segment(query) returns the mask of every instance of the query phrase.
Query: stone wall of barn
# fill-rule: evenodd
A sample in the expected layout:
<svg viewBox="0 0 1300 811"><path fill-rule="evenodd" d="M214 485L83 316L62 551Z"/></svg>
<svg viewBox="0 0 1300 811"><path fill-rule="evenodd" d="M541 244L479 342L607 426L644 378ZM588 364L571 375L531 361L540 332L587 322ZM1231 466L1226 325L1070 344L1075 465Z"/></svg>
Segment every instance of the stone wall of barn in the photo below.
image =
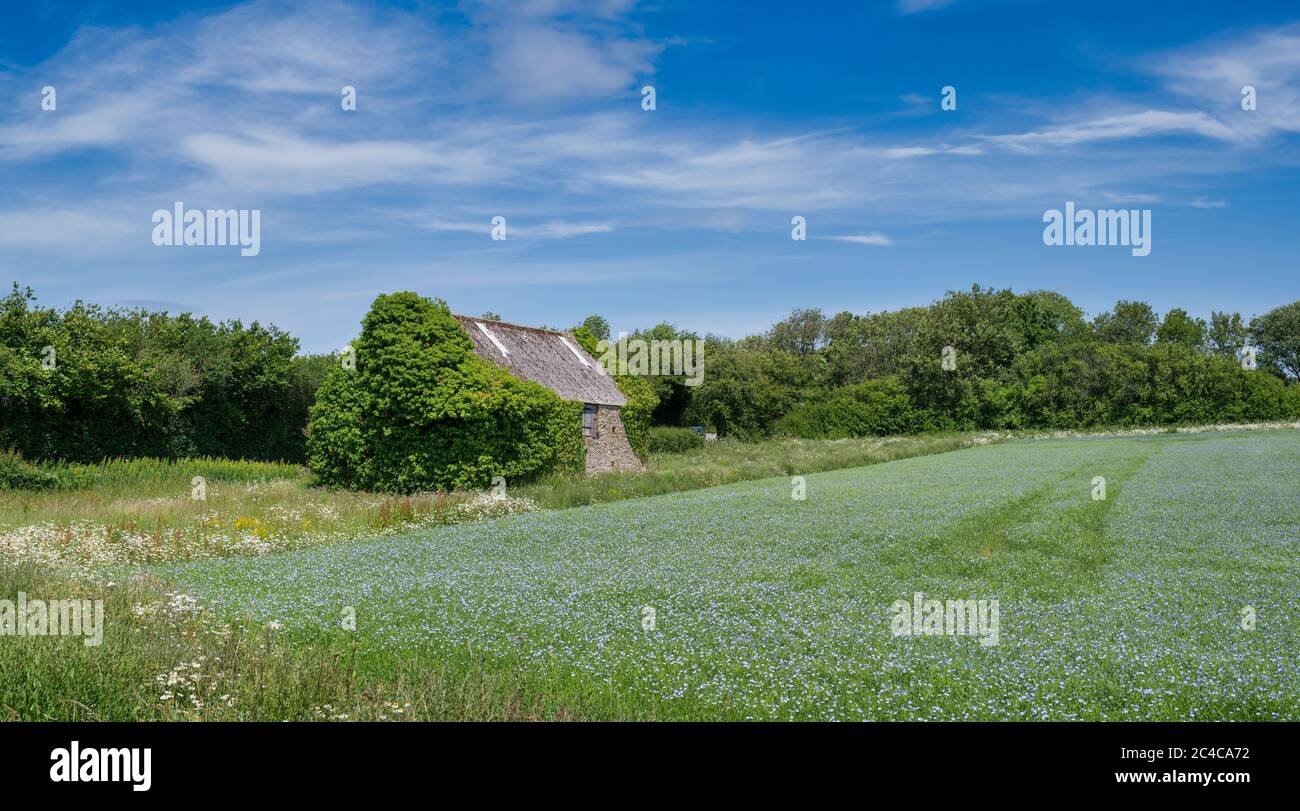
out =
<svg viewBox="0 0 1300 811"><path fill-rule="evenodd" d="M644 466L629 445L618 407L600 405L596 413L597 438L585 437L586 451L586 471L588 475L616 470L644 471Z"/></svg>

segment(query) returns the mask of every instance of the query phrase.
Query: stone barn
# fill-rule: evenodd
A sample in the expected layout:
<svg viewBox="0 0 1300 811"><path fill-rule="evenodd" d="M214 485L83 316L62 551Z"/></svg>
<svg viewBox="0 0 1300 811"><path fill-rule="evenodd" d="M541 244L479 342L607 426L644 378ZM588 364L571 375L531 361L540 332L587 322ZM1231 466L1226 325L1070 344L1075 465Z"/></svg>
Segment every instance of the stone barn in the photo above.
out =
<svg viewBox="0 0 1300 811"><path fill-rule="evenodd" d="M615 470L641 471L645 468L629 444L620 414L626 399L600 363L584 350L573 336L555 331L478 318L456 315L457 320L470 338L477 355L507 369L515 377L541 384L565 400L583 403L582 424L586 455L586 472L590 474Z"/></svg>

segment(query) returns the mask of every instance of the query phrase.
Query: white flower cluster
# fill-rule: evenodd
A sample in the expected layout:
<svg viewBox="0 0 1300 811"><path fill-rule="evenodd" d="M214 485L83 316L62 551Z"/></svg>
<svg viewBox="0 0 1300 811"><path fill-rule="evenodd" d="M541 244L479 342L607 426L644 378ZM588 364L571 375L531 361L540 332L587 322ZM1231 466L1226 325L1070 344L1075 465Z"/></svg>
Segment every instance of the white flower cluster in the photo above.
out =
<svg viewBox="0 0 1300 811"><path fill-rule="evenodd" d="M497 495L487 492L477 492L469 499L455 504L449 509L450 523L495 518L521 513L538 511L538 506L532 499Z"/></svg>
<svg viewBox="0 0 1300 811"><path fill-rule="evenodd" d="M220 657L210 657L199 655L192 661L183 661L167 672L158 674L154 679L161 691L157 700L184 712L201 713L208 704L215 701L228 707L235 706L235 698L228 693L213 697L226 675L220 668Z"/></svg>

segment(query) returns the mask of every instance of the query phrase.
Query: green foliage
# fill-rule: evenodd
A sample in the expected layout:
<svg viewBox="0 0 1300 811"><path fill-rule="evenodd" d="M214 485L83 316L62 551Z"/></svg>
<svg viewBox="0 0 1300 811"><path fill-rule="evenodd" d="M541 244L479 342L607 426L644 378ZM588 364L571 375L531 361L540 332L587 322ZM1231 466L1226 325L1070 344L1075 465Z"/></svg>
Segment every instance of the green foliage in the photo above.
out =
<svg viewBox="0 0 1300 811"><path fill-rule="evenodd" d="M1189 424L1228 421L1284 419L1300 416L1300 388L1285 385L1282 381L1260 372L1243 370L1239 363L1223 358L1208 358L1188 345L1175 343L1167 346L1157 346L1146 356L1148 389L1144 405L1151 411L1148 423Z"/></svg>
<svg viewBox="0 0 1300 811"><path fill-rule="evenodd" d="M1156 336L1157 343L1175 343L1194 348L1203 348L1206 338L1206 325L1203 320L1190 317L1182 308L1174 308L1169 311L1157 329Z"/></svg>
<svg viewBox="0 0 1300 811"><path fill-rule="evenodd" d="M774 325L769 334L769 339L774 349L794 355L811 355L826 344L826 321L821 310L817 308L793 310L790 316Z"/></svg>
<svg viewBox="0 0 1300 811"><path fill-rule="evenodd" d="M800 356L768 348L765 343L747 340L740 342L708 341L704 353L705 372L702 383L693 389L685 417L689 423L716 427L720 435L752 440L767 436L776 420L799 401L803 390L816 384L823 374L826 362L819 356Z"/></svg>
<svg viewBox="0 0 1300 811"><path fill-rule="evenodd" d="M1018 380L1012 404L1001 421L1004 427L1037 427L1060 428L1094 425L1151 424L1150 411L1142 406L1147 392L1147 367L1144 361L1145 349L1136 343L1076 342L1042 348L1018 360L1016 368Z"/></svg>
<svg viewBox="0 0 1300 811"><path fill-rule="evenodd" d="M1249 332L1240 314L1235 312L1230 314L1213 310L1207 332L1207 347L1211 352L1235 359L1245 346Z"/></svg>
<svg viewBox="0 0 1300 811"><path fill-rule="evenodd" d="M78 302L63 312L36 306L33 292L15 287L0 305L0 447L14 447L32 459L90 462L117 456L160 456L219 455L232 458L302 460L306 454L303 427L325 359L295 358L297 340L277 329L235 321L216 323L186 314L178 316L134 310L108 310Z"/></svg>
<svg viewBox="0 0 1300 811"><path fill-rule="evenodd" d="M1077 307L1065 296L1053 291L1039 290L1027 293L1022 297L1033 304L1033 317L1037 324L1039 337L1051 339L1080 337L1087 333L1088 326L1083 317L1083 311Z"/></svg>
<svg viewBox="0 0 1300 811"><path fill-rule="evenodd" d="M90 485L95 479L94 468L82 465L71 465L59 462L34 463L23 459L21 454L12 451L0 452L0 489L36 491L57 489L64 490L84 488Z"/></svg>
<svg viewBox="0 0 1300 811"><path fill-rule="evenodd" d="M333 356L296 356L297 340L273 327L77 304L63 312L35 306L33 293L15 288L0 304L0 447L12 447L29 460L91 462L106 458L219 456L255 460L305 460L309 454L305 427L314 402L312 460L325 480L398 490L482 482L488 474L527 478L549 469L582 470L581 437L575 439L563 406L485 362L475 362L459 326L433 317L410 302L391 302L365 335L371 355L350 372ZM621 414L634 452L648 454L650 426L707 425L726 437L755 441L778 433L800 436L855 436L922 430L959 430L1291 419L1300 387L1300 301L1277 308L1245 326L1239 313L1213 312L1208 323L1174 307L1160 320L1145 301L1120 301L1090 322L1064 295L1042 290L1019 294L975 286L926 306L862 315L799 308L760 336L705 339L703 384L670 375L614 378L630 402ZM594 314L570 332L596 358L610 324ZM665 321L628 339L698 341L698 336ZM1249 343L1258 346L1259 372L1242 370L1236 360ZM956 351L956 369L941 368L943 349Z"/></svg>
<svg viewBox="0 0 1300 811"><path fill-rule="evenodd" d="M1300 415L1300 388L1289 386L1272 376L1242 369L1234 359L1205 355L1180 342L1162 343L1147 349L1134 344L1084 342L1044 348L1019 359L1016 370L1019 377L1012 404L1004 416L1002 427L1074 428L1105 425L1151 425L1287 419Z"/></svg>
<svg viewBox="0 0 1300 811"><path fill-rule="evenodd" d="M584 326L574 327L570 332L575 338L584 350L598 360L600 359L600 354L598 344L601 339L596 336L588 327Z"/></svg>
<svg viewBox="0 0 1300 811"><path fill-rule="evenodd" d="M642 371L642 375L652 386L657 402L651 413L651 423L659 425L681 425L685 408L692 395L685 376L663 373L651 376ZM683 330L668 322L662 322L647 330L638 330L618 340L634 341L643 340L649 343L656 341L687 341L694 342L701 339L694 332ZM640 353L630 352L629 357L632 365Z"/></svg>
<svg viewBox="0 0 1300 811"><path fill-rule="evenodd" d="M627 399L627 404L622 408L620 415L628 441L632 449L643 460L650 451L649 442L649 433L652 413L659 402L652 384L645 377L625 376L614 376L615 383Z"/></svg>
<svg viewBox="0 0 1300 811"><path fill-rule="evenodd" d="M925 317L927 310L921 306L894 311L858 316L848 312L841 312L826 323L826 336L828 344L822 354L827 364L826 384L833 386L852 385L872 379L899 374L903 371L905 360L913 354L920 323Z"/></svg>
<svg viewBox="0 0 1300 811"><path fill-rule="evenodd" d="M582 323L581 327L587 330L597 341L602 340L608 340L611 336L610 326L607 320L599 315L590 315Z"/></svg>
<svg viewBox="0 0 1300 811"><path fill-rule="evenodd" d="M507 371L473 354L470 340L443 302L434 302L409 292L378 296L363 321L361 334L354 344L356 369L335 368L325 380L311 414L308 443L310 465L324 483L355 488L402 492L487 486L495 475L511 481L526 480L551 470L580 471L586 459L581 433L581 404L565 402L541 385L512 377Z"/></svg>
<svg viewBox="0 0 1300 811"><path fill-rule="evenodd" d="M20 455L13 453L0 453L0 489L23 490L41 490L57 488L60 484L60 477L52 471L29 463L23 460Z"/></svg>
<svg viewBox="0 0 1300 811"><path fill-rule="evenodd" d="M1094 329L1098 338L1104 341L1114 343L1133 343L1145 346L1150 343L1158 325L1158 320L1150 305L1144 302L1122 300L1117 302L1112 312L1099 315L1093 322Z"/></svg>
<svg viewBox="0 0 1300 811"><path fill-rule="evenodd" d="M831 439L913 433L924 429L924 416L913 409L910 399L899 381L891 377L836 389L823 399L801 403L774 424L774 434L812 439Z"/></svg>
<svg viewBox="0 0 1300 811"><path fill-rule="evenodd" d="M657 426L649 429L648 434L648 446L650 454L679 453L694 449L703 447L707 441L693 429L662 426Z"/></svg>
<svg viewBox="0 0 1300 811"><path fill-rule="evenodd" d="M1269 369L1294 380L1300 377L1300 300L1274 309L1252 322L1251 333L1260 350L1258 360L1260 369Z"/></svg>
<svg viewBox="0 0 1300 811"><path fill-rule="evenodd" d="M901 379L914 404L930 413L929 421L937 428L969 429L996 425L1010 395L1010 370L1015 358L1038 347L1063 338L1060 307L1035 296L1017 296L1009 290L982 289L976 284L969 293L952 292L931 307L919 323L912 353L905 361ZM946 346L955 349L955 370L943 369L942 361Z"/></svg>

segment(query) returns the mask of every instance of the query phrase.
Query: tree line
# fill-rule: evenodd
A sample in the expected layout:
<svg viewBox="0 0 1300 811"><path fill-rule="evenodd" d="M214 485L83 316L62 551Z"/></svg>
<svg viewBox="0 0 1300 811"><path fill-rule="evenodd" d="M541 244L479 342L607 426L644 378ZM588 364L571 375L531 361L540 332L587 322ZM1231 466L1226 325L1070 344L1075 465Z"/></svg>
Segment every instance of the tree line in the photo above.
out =
<svg viewBox="0 0 1300 811"><path fill-rule="evenodd" d="M1175 307L1160 318L1148 303L1123 300L1091 320L1065 296L1049 291L1018 293L975 286L968 291L953 291L929 306L865 314L844 311L828 317L820 309L798 309L763 333L736 340L705 335L704 381L694 388L671 376L651 379L659 400L651 420L657 425L697 425L715 429L722 435L751 440L774 435L825 438L946 430L1136 426L1300 418L1300 301L1284 305L1248 322L1238 313L1213 312L1207 322ZM700 339L698 335L666 323L628 336L649 339Z"/></svg>
<svg viewBox="0 0 1300 811"><path fill-rule="evenodd" d="M106 458L147 456L169 458L201 456L298 461L305 459L304 426L317 389L335 357L299 355L299 341L276 327L147 311L137 308L105 308L80 302L63 311L37 305L33 291L15 286L0 302L0 451L15 450L30 459L96 462Z"/></svg>
<svg viewBox="0 0 1300 811"><path fill-rule="evenodd" d="M697 334L664 322L628 338L704 340L704 382L694 387L671 375L617 380L631 401L623 416L635 448L643 453L649 426L703 426L746 441L776 435L829 438L958 429L1071 428L1300 419L1300 300L1247 321L1238 313L1213 312L1207 322L1176 308L1159 317L1147 303L1125 300L1090 320L1064 296L1050 291L1018 292L977 287L949 293L929 306L866 314L798 309L763 333L739 339ZM116 456L203 457L307 461L309 415L326 375L341 367L338 355L301 355L297 339L274 326L78 303L63 311L37 305L33 291L16 286L0 303L0 449L15 449L28 458L90 462ZM414 298L390 298L365 335L387 335L409 311L413 329L448 335L440 301L435 314ZM438 371L418 366L409 383L427 388L443 373L491 383L495 397L517 397L511 385L466 358L460 345ZM387 409L418 407L433 395L382 390L389 382L374 381L366 397ZM511 423L511 434L531 437L518 467L541 469L545 431ZM590 351L611 334L607 320L596 314L570 330ZM529 387L518 394L554 423L558 407ZM371 341L407 362L417 337ZM361 395L337 379L330 398L354 411ZM340 440L356 433L342 420L329 424ZM328 442L317 441L316 452L328 457ZM484 415L475 429L496 423Z"/></svg>

